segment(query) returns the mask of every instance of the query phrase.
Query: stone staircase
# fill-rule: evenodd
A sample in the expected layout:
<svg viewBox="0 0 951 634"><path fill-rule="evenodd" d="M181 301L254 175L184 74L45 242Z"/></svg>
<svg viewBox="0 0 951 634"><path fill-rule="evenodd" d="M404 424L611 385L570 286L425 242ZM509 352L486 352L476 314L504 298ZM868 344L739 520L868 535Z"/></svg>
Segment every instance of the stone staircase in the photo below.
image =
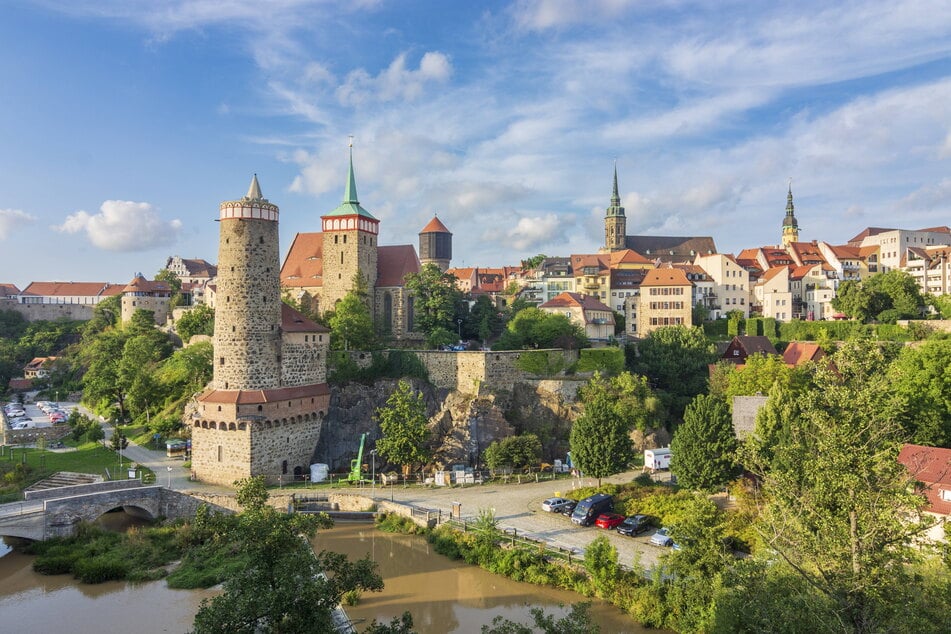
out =
<svg viewBox="0 0 951 634"><path fill-rule="evenodd" d="M34 484L24 490L24 492L39 491L68 486L97 483L104 482L104 477L91 474L67 472L57 472L49 477Z"/></svg>

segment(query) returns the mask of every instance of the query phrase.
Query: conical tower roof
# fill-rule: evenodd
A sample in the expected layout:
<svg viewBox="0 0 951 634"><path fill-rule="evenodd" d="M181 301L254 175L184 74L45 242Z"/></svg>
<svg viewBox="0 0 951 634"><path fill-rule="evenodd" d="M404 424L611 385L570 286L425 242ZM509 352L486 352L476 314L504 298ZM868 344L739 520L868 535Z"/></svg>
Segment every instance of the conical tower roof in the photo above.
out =
<svg viewBox="0 0 951 634"><path fill-rule="evenodd" d="M793 196L791 190L791 183L790 183L787 196L786 214L783 223L783 227L793 227L798 228L798 222L794 214L795 208L794 210Z"/></svg>
<svg viewBox="0 0 951 634"><path fill-rule="evenodd" d="M424 228L420 232L421 234L432 233L451 233L445 225L440 221L436 215L435 215Z"/></svg>
<svg viewBox="0 0 951 634"><path fill-rule="evenodd" d="M254 174L251 181L248 192L245 198L251 200L264 200L258 180L256 174Z"/></svg>
<svg viewBox="0 0 951 634"><path fill-rule="evenodd" d="M610 206L606 210L606 216L625 216L625 209L621 205L619 194L616 160L615 162L613 180L613 186Z"/></svg>
<svg viewBox="0 0 951 634"><path fill-rule="evenodd" d="M343 200L340 206L324 216L325 217L343 216L358 215L369 219L376 220L376 218L361 206L358 201L353 165L352 152L352 144L350 148L349 166L348 175Z"/></svg>

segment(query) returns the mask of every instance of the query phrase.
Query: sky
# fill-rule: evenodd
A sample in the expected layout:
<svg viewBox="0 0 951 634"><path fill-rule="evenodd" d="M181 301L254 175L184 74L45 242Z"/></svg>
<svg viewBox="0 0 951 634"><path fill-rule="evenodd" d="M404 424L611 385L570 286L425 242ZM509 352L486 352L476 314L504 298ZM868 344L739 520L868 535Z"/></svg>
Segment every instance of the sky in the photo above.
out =
<svg viewBox="0 0 951 634"><path fill-rule="evenodd" d="M380 244L418 244L418 231L436 214L453 234L453 266L513 266L528 256L594 253L603 243L603 216L610 199L615 162L629 235L708 235L724 254L779 242L790 178L802 239L842 244L868 226L914 229L951 224L951 4L945 0L842 1L518 0L514 2L243 0L8 0L0 24L0 282L24 287L32 281L95 281L126 283L139 271L152 278L171 255L217 261L218 203L243 197L255 172L265 197L280 207L282 258L297 232L320 231L320 218L343 200L350 136L359 201L380 221Z"/></svg>

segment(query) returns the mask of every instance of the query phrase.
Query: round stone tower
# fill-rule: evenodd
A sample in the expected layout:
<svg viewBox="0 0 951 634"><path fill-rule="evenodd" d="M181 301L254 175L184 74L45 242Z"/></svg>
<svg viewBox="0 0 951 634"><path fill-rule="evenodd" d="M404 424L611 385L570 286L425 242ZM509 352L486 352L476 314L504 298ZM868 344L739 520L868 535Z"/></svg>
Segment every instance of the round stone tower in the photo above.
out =
<svg viewBox="0 0 951 634"><path fill-rule="evenodd" d="M435 263L443 273L449 268L452 255L452 234L438 218L435 214L433 218L419 233L419 251L421 264Z"/></svg>
<svg viewBox="0 0 951 634"><path fill-rule="evenodd" d="M329 351L329 331L281 302L279 275L278 207L264 199L255 175L245 198L221 203L218 273L214 341L214 369L212 382L199 397L188 422L192 432L192 475L205 482L229 485L243 477L262 475L271 483L301 479L307 472L329 405L330 394L326 381L326 358Z"/></svg>
<svg viewBox="0 0 951 634"><path fill-rule="evenodd" d="M246 196L240 200L221 202L220 207L220 234L215 316L214 348L215 352L213 388L220 390L242 390L275 388L281 385L281 301L280 296L278 222L279 208L263 197L255 174Z"/></svg>

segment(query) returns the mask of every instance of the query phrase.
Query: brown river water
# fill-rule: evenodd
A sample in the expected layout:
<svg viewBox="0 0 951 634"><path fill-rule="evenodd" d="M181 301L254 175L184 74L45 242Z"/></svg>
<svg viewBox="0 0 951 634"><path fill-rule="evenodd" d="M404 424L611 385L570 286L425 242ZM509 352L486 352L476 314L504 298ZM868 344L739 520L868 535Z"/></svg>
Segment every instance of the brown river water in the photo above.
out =
<svg viewBox="0 0 951 634"><path fill-rule="evenodd" d="M356 559L368 553L377 562L386 587L381 593L366 593L358 605L345 608L360 632L374 619L387 621L409 609L414 618L414 629L422 634L478 632L497 615L529 624L529 608L536 605L561 615L565 611L558 606L585 600L575 593L515 582L458 561L452 561L432 551L429 544L421 537L381 533L368 523L339 522L334 529L321 532L314 540L315 548L338 551ZM203 598L215 595L213 590L172 590L162 581L135 585L126 583L80 584L68 576L43 576L32 571L32 557L11 551L0 542L0 631L21 634L122 632L129 633L187 632ZM604 634L628 632L638 634L649 631L609 604L595 601L591 611ZM130 523L126 514L110 514L103 520L116 529Z"/></svg>

